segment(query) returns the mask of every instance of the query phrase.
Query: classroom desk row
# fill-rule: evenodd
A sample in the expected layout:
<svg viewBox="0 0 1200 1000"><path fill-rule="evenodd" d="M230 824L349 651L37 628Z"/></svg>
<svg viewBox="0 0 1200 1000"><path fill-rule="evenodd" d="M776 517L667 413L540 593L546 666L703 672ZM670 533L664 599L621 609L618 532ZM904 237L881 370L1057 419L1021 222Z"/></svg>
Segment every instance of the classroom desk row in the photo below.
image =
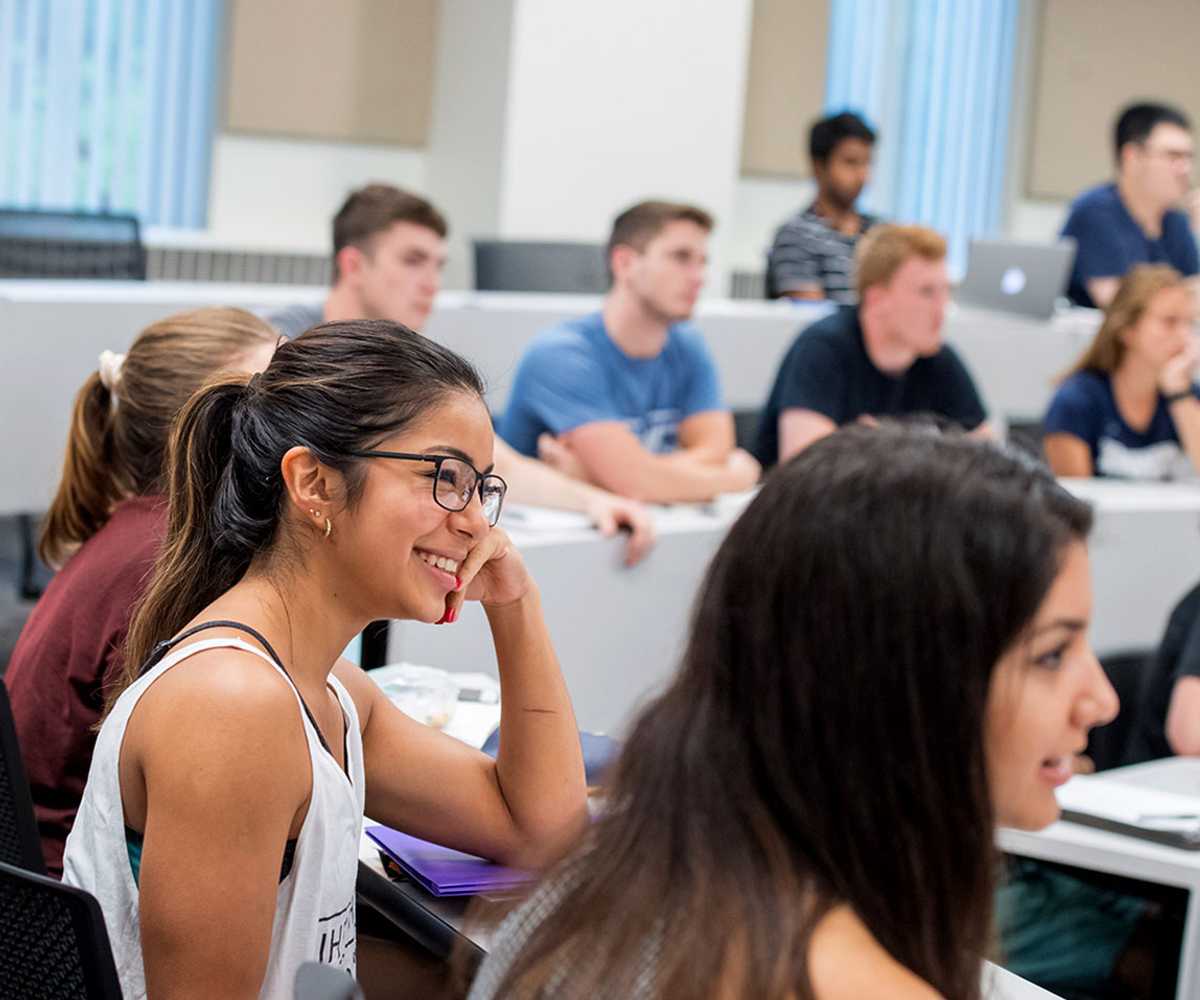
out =
<svg viewBox="0 0 1200 1000"><path fill-rule="evenodd" d="M671 676L682 653L692 602L709 560L749 496L735 495L701 507L683 506L658 511L659 543L642 564L631 570L621 564L621 540L603 538L574 515L525 509L505 513L503 523L519 547L541 591L545 614L582 728L619 734L642 702ZM1171 607L1200 577L1200 486L1177 484L1144 485L1087 480L1063 480L1069 489L1095 505L1096 522L1090 546L1094 600L1091 638L1100 654L1157 646ZM411 622L391 623L388 658L456 670L495 671L495 661L485 617L477 605L468 605L455 625L433 627Z"/></svg>
<svg viewBox="0 0 1200 1000"><path fill-rule="evenodd" d="M0 514L45 509L58 477L72 399L103 349L123 351L144 326L178 310L205 305L235 305L263 312L295 302L320 302L328 289L303 286L154 282L65 282L0 280L0 329L6 361L0 408L0 453L7 455L8 467L0 486ZM975 377L990 412L1010 422L1039 420L1049 400L1055 378L1080 352L1096 328L1099 315L1089 310L1070 311L1045 322L975 309L951 307L945 336L961 353ZM509 293L443 292L426 333L472 359L486 378L492 412L503 410L518 361L531 336L550 324L598 308L598 297ZM830 311L828 304L739 301L702 299L695 317L720 370L726 402L735 410L756 410L762 407L782 356L800 329Z"/></svg>

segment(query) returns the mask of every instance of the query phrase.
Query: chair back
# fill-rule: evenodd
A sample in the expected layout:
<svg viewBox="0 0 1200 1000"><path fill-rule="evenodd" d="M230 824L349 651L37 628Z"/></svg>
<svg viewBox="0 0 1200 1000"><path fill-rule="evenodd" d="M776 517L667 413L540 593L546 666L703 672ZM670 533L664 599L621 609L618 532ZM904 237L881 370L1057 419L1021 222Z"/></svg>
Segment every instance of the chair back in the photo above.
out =
<svg viewBox="0 0 1200 1000"><path fill-rule="evenodd" d="M481 291L494 291L601 294L608 289L608 278L603 249L599 244L492 240L474 240L474 288Z"/></svg>
<svg viewBox="0 0 1200 1000"><path fill-rule="evenodd" d="M1135 649L1100 655L1100 662L1121 703L1119 714L1111 723L1092 729L1089 734L1087 754L1095 764L1097 771L1107 770L1127 763L1140 712L1143 684L1154 651L1147 649Z"/></svg>
<svg viewBox="0 0 1200 1000"><path fill-rule="evenodd" d="M0 862L45 875L44 863L29 786L18 743L11 705L5 685L0 680Z"/></svg>
<svg viewBox="0 0 1200 1000"><path fill-rule="evenodd" d="M0 996L33 1000L121 1000L122 995L100 907L94 897L84 890L0 862Z"/></svg>
<svg viewBox="0 0 1200 1000"><path fill-rule="evenodd" d="M138 219L133 216L10 209L0 209L0 278L146 280L146 258Z"/></svg>
<svg viewBox="0 0 1200 1000"><path fill-rule="evenodd" d="M356 981L344 971L316 962L305 962L298 969L295 982L295 1000L362 1000L363 995L357 985Z"/></svg>

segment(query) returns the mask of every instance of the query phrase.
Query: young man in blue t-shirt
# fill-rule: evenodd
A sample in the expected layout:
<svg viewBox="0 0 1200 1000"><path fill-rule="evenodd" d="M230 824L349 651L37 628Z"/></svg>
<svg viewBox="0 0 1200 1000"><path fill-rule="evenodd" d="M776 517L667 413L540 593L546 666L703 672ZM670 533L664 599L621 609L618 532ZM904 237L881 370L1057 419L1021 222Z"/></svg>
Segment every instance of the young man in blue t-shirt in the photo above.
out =
<svg viewBox="0 0 1200 1000"><path fill-rule="evenodd" d="M732 414L723 406L716 369L700 333L688 322L705 279L711 216L689 205L650 201L637 204L616 217L607 251L612 284L600 312L565 322L536 336L521 360L499 433L522 454L540 457L562 470L618 494L650 502L696 501L753 486L761 469L752 457L736 448Z"/></svg>
<svg viewBox="0 0 1200 1000"><path fill-rule="evenodd" d="M1167 263L1188 278L1200 272L1200 259L1193 227L1198 223L1179 208L1190 198L1193 216L1200 216L1200 202L1189 190L1194 148L1188 119L1179 110L1160 104L1136 104L1124 109L1115 126L1115 146L1118 174L1116 182L1090 189L1075 199L1061 234L1077 241L1077 256L1068 289L1069 298L1080 306L1106 308L1122 278L1136 263Z"/></svg>

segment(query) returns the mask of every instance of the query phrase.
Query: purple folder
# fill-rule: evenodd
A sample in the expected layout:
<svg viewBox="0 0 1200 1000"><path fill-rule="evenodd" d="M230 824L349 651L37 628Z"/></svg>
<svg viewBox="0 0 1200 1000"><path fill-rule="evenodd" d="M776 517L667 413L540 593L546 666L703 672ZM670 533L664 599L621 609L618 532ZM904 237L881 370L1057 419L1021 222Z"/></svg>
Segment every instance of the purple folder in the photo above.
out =
<svg viewBox="0 0 1200 1000"><path fill-rule="evenodd" d="M526 885L536 877L529 872L496 864L475 856L431 843L384 826L366 828L366 834L420 886L436 897L475 895L493 892L510 892Z"/></svg>

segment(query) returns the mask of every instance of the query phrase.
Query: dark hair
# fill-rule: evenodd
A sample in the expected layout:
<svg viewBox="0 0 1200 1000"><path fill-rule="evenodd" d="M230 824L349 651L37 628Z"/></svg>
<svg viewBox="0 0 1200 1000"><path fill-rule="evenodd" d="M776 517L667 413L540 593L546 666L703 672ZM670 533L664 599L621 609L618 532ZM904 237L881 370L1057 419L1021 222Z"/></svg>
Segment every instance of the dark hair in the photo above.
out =
<svg viewBox="0 0 1200 1000"><path fill-rule="evenodd" d="M344 247L352 245L368 250L371 238L399 222L406 222L429 229L444 239L448 233L448 226L444 217L427 199L385 183L373 183L350 193L333 219L333 245L335 280L337 276L337 255Z"/></svg>
<svg viewBox="0 0 1200 1000"><path fill-rule="evenodd" d="M852 112L843 112L822 118L812 124L809 134L809 153L812 160L817 163L826 163L839 143L847 139L858 139L872 146L876 140L876 132L859 116Z"/></svg>
<svg viewBox="0 0 1200 1000"><path fill-rule="evenodd" d="M284 454L295 445L307 446L322 463L341 472L346 480L345 504L352 510L362 489L364 460L350 456L409 426L448 395L461 391L482 398L482 382L471 364L447 348L400 325L379 319L325 323L280 346L265 372L250 379L229 377L212 381L192 397L180 415L171 438L168 460L169 511L167 536L147 593L134 611L125 652L125 674L109 705L134 678L156 643L171 636L245 574L255 560L270 560L285 550L286 492L279 467Z"/></svg>
<svg viewBox="0 0 1200 1000"><path fill-rule="evenodd" d="M611 258L613 250L620 245L626 245L640 251L670 223L678 221L688 221L709 232L715 227L713 217L703 209L689 204L654 200L647 200L634 205L624 210L615 218L605 253L605 259L609 264L611 277Z"/></svg>
<svg viewBox="0 0 1200 1000"><path fill-rule="evenodd" d="M1119 165L1122 150L1128 143L1143 144L1155 127L1160 124L1168 124L1177 126L1188 131L1192 130L1190 121L1181 110L1166 104L1149 102L1130 104L1120 113L1114 128L1114 154Z"/></svg>
<svg viewBox="0 0 1200 1000"><path fill-rule="evenodd" d="M1089 532L1091 512L1032 460L959 435L885 427L847 429L818 442L772 474L721 545L700 591L681 668L670 687L638 717L615 771L607 809L580 849L551 874L565 892L546 908L497 995L534 996L551 979L561 996L631 995L635 976L653 971L656 997L707 998L717 982L734 982L737 995L761 998L812 997L807 951L815 925L834 905L847 904L891 956L949 998L979 997L979 960L991 943L995 832L984 750L985 712L995 663L1024 635L1058 572L1065 547ZM569 968L565 990L554 978Z"/></svg>
<svg viewBox="0 0 1200 1000"><path fill-rule="evenodd" d="M266 322L239 308L207 308L178 313L150 325L136 337L117 369L106 374L92 372L78 392L73 409L62 474L54 499L43 522L37 551L45 563L58 567L108 521L114 507L128 497L161 493L165 450L171 423L193 392L215 371L236 362L238 356L279 337Z"/></svg>

